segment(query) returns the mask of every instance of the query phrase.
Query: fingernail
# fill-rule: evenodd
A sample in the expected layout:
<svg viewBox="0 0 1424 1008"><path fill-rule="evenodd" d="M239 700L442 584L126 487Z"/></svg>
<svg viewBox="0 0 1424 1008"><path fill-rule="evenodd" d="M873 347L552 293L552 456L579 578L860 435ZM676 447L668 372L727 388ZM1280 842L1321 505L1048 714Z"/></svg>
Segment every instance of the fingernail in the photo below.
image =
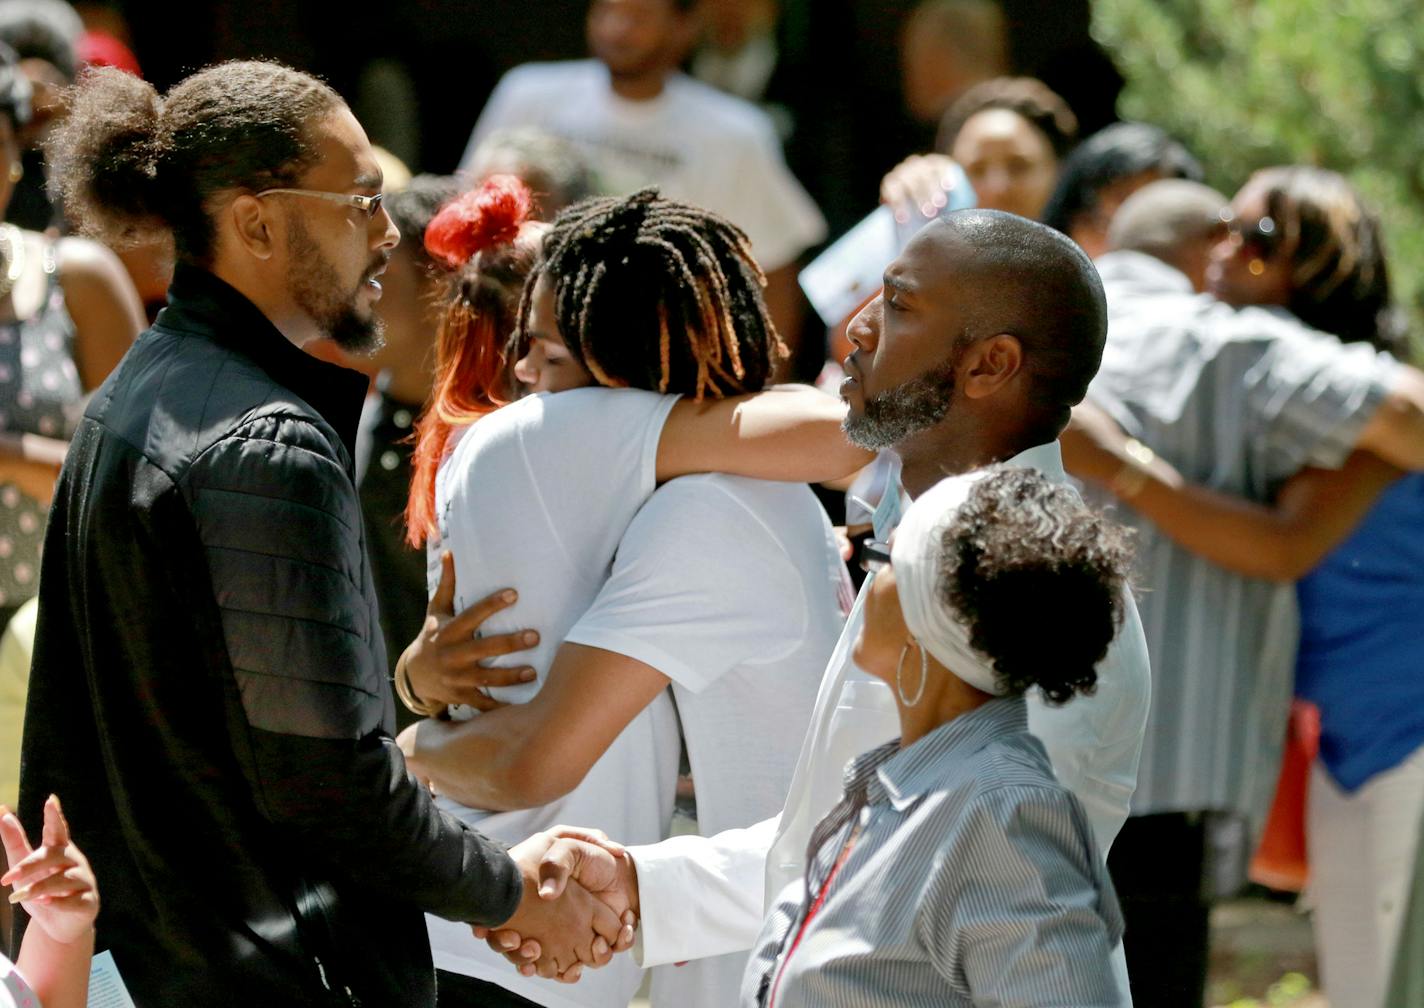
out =
<svg viewBox="0 0 1424 1008"><path fill-rule="evenodd" d="M607 954L609 950L608 942L600 936L593 941L592 950L596 956L601 956Z"/></svg>
<svg viewBox="0 0 1424 1008"><path fill-rule="evenodd" d="M512 949L518 946L519 942L510 935L503 935L498 938L499 945L506 950Z"/></svg>
<svg viewBox="0 0 1424 1008"><path fill-rule="evenodd" d="M521 681L526 682L534 681L536 678L536 673L534 669L527 667L521 670L519 677Z"/></svg>
<svg viewBox="0 0 1424 1008"><path fill-rule="evenodd" d="M637 923L637 916L633 911L628 910L623 913L622 920L623 924L630 927L635 927Z"/></svg>
<svg viewBox="0 0 1424 1008"><path fill-rule="evenodd" d="M513 590L506 590L500 594L501 600L507 603L513 603L517 598L517 592Z"/></svg>
<svg viewBox="0 0 1424 1008"><path fill-rule="evenodd" d="M31 886L16 890L9 895L8 900L11 905L18 904L29 899L32 891Z"/></svg>
<svg viewBox="0 0 1424 1008"><path fill-rule="evenodd" d="M901 210L895 210L894 217L897 223L902 224L908 223L908 214Z"/></svg>
<svg viewBox="0 0 1424 1008"><path fill-rule="evenodd" d="M539 638L537 633L533 631L527 631L522 634L521 639L524 644L529 645L533 645L537 643Z"/></svg>
<svg viewBox="0 0 1424 1008"><path fill-rule="evenodd" d="M551 898L555 893L555 887L553 882L549 881L541 884L538 891L540 896L544 898Z"/></svg>

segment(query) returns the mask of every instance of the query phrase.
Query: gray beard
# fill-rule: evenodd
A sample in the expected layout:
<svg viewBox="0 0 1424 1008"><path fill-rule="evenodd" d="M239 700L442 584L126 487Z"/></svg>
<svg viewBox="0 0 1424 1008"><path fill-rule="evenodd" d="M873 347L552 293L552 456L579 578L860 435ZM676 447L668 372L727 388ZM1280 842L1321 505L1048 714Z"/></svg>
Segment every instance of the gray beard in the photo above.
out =
<svg viewBox="0 0 1424 1008"><path fill-rule="evenodd" d="M866 401L863 411L858 415L848 413L842 425L846 437L855 446L870 450L878 450L894 446L912 435L937 425L948 413L953 402L955 359Z"/></svg>

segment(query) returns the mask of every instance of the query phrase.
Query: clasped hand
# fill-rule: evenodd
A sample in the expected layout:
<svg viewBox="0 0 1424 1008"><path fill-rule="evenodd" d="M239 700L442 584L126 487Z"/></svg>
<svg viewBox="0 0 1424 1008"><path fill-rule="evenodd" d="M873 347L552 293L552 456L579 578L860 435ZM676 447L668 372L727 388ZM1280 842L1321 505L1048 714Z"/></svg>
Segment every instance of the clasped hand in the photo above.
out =
<svg viewBox="0 0 1424 1008"><path fill-rule="evenodd" d="M493 950L505 956L525 976L537 975L570 983L578 981L584 966L600 967L633 945L638 909L636 873L626 851L599 831L560 826L534 835L508 852L519 865L525 881L525 893L515 914L500 929L474 928L475 936L486 940Z"/></svg>

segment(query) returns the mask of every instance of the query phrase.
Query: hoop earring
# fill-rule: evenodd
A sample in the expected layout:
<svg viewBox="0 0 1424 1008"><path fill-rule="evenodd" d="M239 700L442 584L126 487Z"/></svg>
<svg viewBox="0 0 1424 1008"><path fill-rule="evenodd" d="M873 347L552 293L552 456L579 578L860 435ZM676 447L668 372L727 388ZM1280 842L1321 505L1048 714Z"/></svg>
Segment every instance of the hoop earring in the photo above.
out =
<svg viewBox="0 0 1424 1008"><path fill-rule="evenodd" d="M922 699L927 680L927 656L923 646L912 640L906 643L903 648L897 664L896 681L896 690L903 705L907 707L913 707ZM920 651L920 679L913 698L907 696L903 686L903 663L906 655L913 643Z"/></svg>
<svg viewBox="0 0 1424 1008"><path fill-rule="evenodd" d="M1258 257L1250 259L1246 267L1251 275L1259 277L1265 273L1265 261Z"/></svg>

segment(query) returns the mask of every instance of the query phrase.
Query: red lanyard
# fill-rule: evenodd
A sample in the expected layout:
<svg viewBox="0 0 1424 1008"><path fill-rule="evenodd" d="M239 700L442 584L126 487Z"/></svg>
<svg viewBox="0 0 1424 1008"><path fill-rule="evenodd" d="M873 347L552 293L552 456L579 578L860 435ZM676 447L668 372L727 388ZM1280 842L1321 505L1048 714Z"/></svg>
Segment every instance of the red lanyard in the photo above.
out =
<svg viewBox="0 0 1424 1008"><path fill-rule="evenodd" d="M772 1008L776 995L790 959L795 953L811 922L823 906L830 888L836 876L848 859L861 831L861 826L858 822L850 834L814 900L808 908L801 922L794 940L784 956L765 1008Z"/></svg>

